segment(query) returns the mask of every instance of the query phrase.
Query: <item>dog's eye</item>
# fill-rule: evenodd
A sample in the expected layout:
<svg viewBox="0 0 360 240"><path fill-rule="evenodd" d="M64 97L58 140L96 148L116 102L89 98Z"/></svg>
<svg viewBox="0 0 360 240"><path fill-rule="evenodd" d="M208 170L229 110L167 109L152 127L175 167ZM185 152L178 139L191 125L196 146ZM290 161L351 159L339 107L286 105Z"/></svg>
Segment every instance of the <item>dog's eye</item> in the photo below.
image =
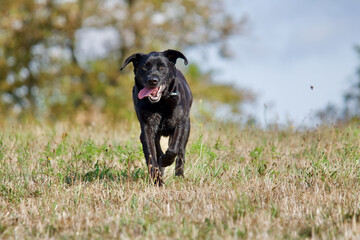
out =
<svg viewBox="0 0 360 240"><path fill-rule="evenodd" d="M159 65L159 70L161 70L161 71L165 69L165 65L161 63Z"/></svg>

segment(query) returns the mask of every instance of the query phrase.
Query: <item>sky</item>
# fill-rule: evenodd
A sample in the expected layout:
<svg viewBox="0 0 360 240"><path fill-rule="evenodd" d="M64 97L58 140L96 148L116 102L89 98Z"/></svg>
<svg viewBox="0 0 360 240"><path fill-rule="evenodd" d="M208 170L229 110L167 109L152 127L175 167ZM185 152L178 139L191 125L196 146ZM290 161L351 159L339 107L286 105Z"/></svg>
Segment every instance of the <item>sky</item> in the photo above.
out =
<svg viewBox="0 0 360 240"><path fill-rule="evenodd" d="M247 89L256 95L256 103L243 105L246 114L254 116L262 126L272 123L297 125L316 126L319 122L315 115L319 111L324 109L330 103L339 107L343 107L343 96L345 91L350 88L351 82L356 80L356 70L360 65L360 57L353 48L356 44L360 45L360 0L300 0L296 1L280 0L263 1L259 0L224 0L226 10L236 19L246 16L248 20L245 33L231 37L228 46L233 56L229 59L220 58L217 45L211 46L206 45L188 49L184 52L190 62L196 62L206 70L212 70L216 81L229 83L241 89ZM90 29L83 29L77 32L78 50L85 59L104 56L108 53L110 42L115 49L120 43L110 41L118 38L118 34L115 29L110 27L99 30ZM222 109L220 117L227 118L229 114L229 109ZM97 49L97 51L88 51L88 49Z"/></svg>
<svg viewBox="0 0 360 240"><path fill-rule="evenodd" d="M276 0L269 1L251 0L226 0L226 8L235 19L247 15L248 22L246 34L232 37L229 42L229 47L234 56L230 59L222 59L217 53L215 47L206 49L206 53L198 54L188 53L188 59L194 59L198 62L206 62L207 69L215 69L215 80L233 84L237 87L250 90L257 95L257 103L245 106L245 111L255 116L261 124L273 123L315 126L318 122L315 116L316 112L325 108L329 102L340 107L343 103L343 94L350 86L351 82L356 80L356 68L360 66L360 59L353 48L356 44L360 45L360 1L356 0L304 0L298 1Z"/></svg>

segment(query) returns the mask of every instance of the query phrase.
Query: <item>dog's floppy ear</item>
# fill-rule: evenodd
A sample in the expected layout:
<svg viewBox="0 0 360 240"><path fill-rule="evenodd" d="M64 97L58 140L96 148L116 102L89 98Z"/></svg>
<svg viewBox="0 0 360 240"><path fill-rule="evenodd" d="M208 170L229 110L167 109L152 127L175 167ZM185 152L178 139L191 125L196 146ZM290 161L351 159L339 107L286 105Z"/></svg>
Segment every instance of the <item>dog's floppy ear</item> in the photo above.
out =
<svg viewBox="0 0 360 240"><path fill-rule="evenodd" d="M131 62L132 62L135 68L137 64L140 59L144 54L142 53L137 53L133 54L127 58L120 69L120 71L122 70Z"/></svg>
<svg viewBox="0 0 360 240"><path fill-rule="evenodd" d="M168 58L169 60L175 64L176 64L177 58L181 58L184 59L185 66L186 64L187 66L188 62L187 58L183 55L184 54L176 50L172 50L170 49L168 50L167 50L163 52L164 56Z"/></svg>

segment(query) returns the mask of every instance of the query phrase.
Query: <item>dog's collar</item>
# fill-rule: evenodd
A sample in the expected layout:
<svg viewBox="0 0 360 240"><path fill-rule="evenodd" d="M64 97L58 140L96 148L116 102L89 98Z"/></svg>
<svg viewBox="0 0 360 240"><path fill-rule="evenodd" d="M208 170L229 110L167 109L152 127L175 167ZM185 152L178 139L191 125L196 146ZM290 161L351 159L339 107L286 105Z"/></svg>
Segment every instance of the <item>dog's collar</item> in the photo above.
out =
<svg viewBox="0 0 360 240"><path fill-rule="evenodd" d="M175 78L174 80L170 86L170 88L172 84L172 87L170 91L170 96L178 96L179 94L177 90L177 83L176 85Z"/></svg>

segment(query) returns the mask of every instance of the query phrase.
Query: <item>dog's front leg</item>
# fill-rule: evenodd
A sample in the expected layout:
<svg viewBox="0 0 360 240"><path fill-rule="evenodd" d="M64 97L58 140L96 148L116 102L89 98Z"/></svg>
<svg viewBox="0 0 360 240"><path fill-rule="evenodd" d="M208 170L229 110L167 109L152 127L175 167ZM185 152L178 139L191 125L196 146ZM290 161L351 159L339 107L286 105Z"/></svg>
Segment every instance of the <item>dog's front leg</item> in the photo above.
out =
<svg viewBox="0 0 360 240"><path fill-rule="evenodd" d="M160 187L161 186L163 182L161 178L161 174L158 162L157 161L157 157L155 141L155 135L152 130L152 129L146 126L142 128L142 133L141 131L140 139L142 144L147 166L152 180L153 180L156 185L157 183Z"/></svg>
<svg viewBox="0 0 360 240"><path fill-rule="evenodd" d="M157 157L158 162L161 174L161 177L163 177L165 168L160 166L160 163L159 162L162 155L164 154L161 148L160 141L161 136L159 135L157 135L155 139L155 145L156 149Z"/></svg>
<svg viewBox="0 0 360 240"><path fill-rule="evenodd" d="M176 157L179 153L181 148L183 147L182 141L184 138L185 133L186 135L186 124L181 124L175 128L174 134L170 137L169 142L169 146L166 152L161 157L159 160L159 165L162 167L167 167L174 163Z"/></svg>

